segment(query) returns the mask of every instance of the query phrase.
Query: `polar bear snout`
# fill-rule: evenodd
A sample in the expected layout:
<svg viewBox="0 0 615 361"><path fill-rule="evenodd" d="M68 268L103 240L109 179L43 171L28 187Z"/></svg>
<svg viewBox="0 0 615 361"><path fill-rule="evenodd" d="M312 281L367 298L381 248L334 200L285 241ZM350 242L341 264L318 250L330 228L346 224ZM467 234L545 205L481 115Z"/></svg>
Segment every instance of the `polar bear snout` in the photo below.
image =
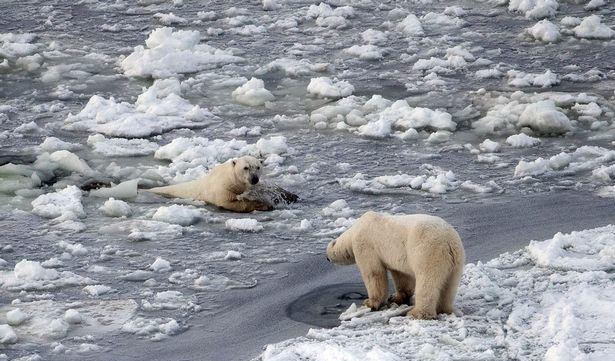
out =
<svg viewBox="0 0 615 361"><path fill-rule="evenodd" d="M327 246L326 253L326 257L327 261L332 262L332 258L334 258L333 253L333 247L335 246L336 240L334 240L330 242L329 243Z"/></svg>
<svg viewBox="0 0 615 361"><path fill-rule="evenodd" d="M240 158L234 159L232 162L236 179L242 183L247 187L255 185L259 183L262 170L262 161L250 156L245 156Z"/></svg>
<svg viewBox="0 0 615 361"><path fill-rule="evenodd" d="M326 253L328 261L339 265L347 265L355 263L354 255L351 248L345 246L347 245L342 241L338 242L338 239L337 239L330 242L327 247Z"/></svg>

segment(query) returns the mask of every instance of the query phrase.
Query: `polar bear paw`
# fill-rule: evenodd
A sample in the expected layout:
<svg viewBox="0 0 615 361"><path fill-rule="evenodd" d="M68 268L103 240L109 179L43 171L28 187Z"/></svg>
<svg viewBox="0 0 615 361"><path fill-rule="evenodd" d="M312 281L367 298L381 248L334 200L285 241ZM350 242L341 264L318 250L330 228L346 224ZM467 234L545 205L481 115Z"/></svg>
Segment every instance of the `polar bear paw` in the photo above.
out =
<svg viewBox="0 0 615 361"><path fill-rule="evenodd" d="M382 303L371 299L366 299L365 301L364 299L363 305L369 308L373 311L377 311L383 306Z"/></svg>
<svg viewBox="0 0 615 361"><path fill-rule="evenodd" d="M388 300L390 303L394 303L398 305L407 304L405 305L410 305L411 303L411 296L408 295L404 293L396 292L396 293L390 296Z"/></svg>
<svg viewBox="0 0 615 361"><path fill-rule="evenodd" d="M415 307L407 313L407 316L414 318L414 319L429 320L435 319L437 316L435 312L429 312L425 310Z"/></svg>

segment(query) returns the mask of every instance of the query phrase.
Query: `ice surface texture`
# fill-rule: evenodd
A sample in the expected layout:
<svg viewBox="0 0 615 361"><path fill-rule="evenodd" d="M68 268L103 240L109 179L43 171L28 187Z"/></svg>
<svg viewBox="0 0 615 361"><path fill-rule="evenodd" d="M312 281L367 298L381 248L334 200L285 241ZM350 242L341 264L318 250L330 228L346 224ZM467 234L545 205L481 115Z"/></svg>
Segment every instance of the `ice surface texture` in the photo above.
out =
<svg viewBox="0 0 615 361"><path fill-rule="evenodd" d="M615 288L610 271L615 270L615 225L567 234L558 234L546 241L532 243L521 251L504 254L488 262L466 265L456 303L462 315L441 316L437 321L417 321L404 316L409 308L393 306L389 309L377 312L369 312L353 305L341 316L342 324L332 329L311 329L306 336L268 346L259 359L280 361L301 360L413 360L478 359L558 360L562 359L605 360L615 351L614 315L611 311L615 304Z"/></svg>

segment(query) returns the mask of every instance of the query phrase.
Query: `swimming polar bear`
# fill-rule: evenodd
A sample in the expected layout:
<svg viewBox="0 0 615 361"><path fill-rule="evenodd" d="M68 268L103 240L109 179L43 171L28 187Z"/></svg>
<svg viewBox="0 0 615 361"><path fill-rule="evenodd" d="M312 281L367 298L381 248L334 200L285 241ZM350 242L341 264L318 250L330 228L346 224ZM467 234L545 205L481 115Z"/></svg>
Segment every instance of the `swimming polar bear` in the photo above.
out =
<svg viewBox="0 0 615 361"><path fill-rule="evenodd" d="M278 204L277 200L270 202L263 200L255 199L251 196L260 180L262 172L262 161L252 156L243 156L216 166L207 174L201 178L193 181L168 186L152 188L147 191L168 197L183 198L203 201L225 209L237 212L267 211L273 209L273 204ZM269 192L276 192L282 200L288 203L295 202L299 197L278 187L274 186Z"/></svg>
<svg viewBox="0 0 615 361"><path fill-rule="evenodd" d="M438 217L423 214L395 215L370 211L361 216L348 230L327 245L327 257L331 262L342 265L357 264L368 293L364 305L378 311L387 302L388 290L387 270L391 273L397 291L388 300L398 304L409 303L414 293L415 305L408 315L418 319L434 319L438 313L453 313L453 304L462 273L465 260L464 248L458 234L453 227Z"/></svg>

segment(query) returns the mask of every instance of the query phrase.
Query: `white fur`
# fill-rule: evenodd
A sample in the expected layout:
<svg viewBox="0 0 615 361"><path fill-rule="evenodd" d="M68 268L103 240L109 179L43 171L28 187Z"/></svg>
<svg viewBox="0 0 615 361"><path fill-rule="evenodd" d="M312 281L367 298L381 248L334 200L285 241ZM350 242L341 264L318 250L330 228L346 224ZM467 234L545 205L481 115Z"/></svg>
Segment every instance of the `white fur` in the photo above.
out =
<svg viewBox="0 0 615 361"><path fill-rule="evenodd" d="M356 263L368 292L368 298L364 304L376 310L387 302L388 290L387 270L391 273L397 291L389 300L398 303L407 303L414 293L415 306L409 313L412 317L423 319L434 319L437 313L453 313L453 304L465 260L464 250L459 236L455 229L441 218L422 214L406 215L392 215L384 213L367 212L349 229L327 246L327 256L333 263L346 265Z"/></svg>
<svg viewBox="0 0 615 361"><path fill-rule="evenodd" d="M248 200L239 196L250 190L256 183L251 182L254 178L259 182L262 172L262 162L251 156L246 156L230 160L213 168L208 174L199 179L193 181L162 187L153 188L148 191L170 197L193 199L206 202L228 210L239 212L251 212L255 210L271 210L270 206L261 202L252 200Z"/></svg>

